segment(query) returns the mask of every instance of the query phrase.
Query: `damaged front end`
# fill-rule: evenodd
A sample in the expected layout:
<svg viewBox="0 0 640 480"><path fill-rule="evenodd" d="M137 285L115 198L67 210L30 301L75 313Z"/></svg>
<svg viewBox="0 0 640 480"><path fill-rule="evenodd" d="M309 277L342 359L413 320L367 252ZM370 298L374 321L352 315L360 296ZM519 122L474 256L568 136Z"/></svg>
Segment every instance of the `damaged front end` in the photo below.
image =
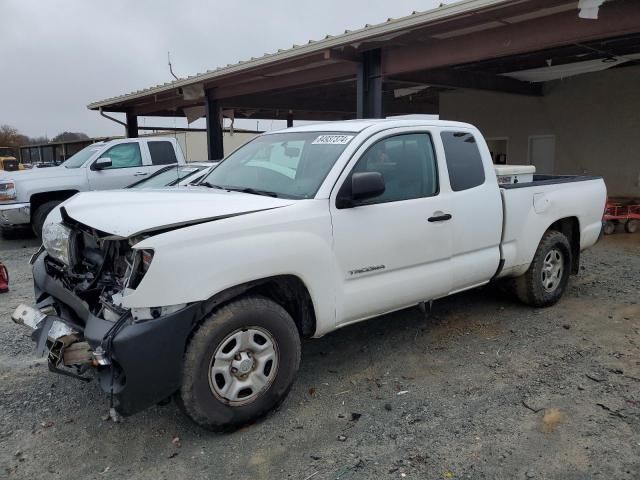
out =
<svg viewBox="0 0 640 480"><path fill-rule="evenodd" d="M49 370L86 381L90 380L92 372L96 372L102 388L108 393L120 413L131 414L168 397L179 387L181 375L184 346L196 318L200 315L199 304L150 307L145 309L128 309L123 306L123 299L139 285L153 261L153 251L132 248L145 236L125 239L92 229L71 219L61 207L61 221L48 223L43 231L43 247L32 259L36 306L19 305L12 316L14 321L31 328L38 355L48 355Z"/></svg>

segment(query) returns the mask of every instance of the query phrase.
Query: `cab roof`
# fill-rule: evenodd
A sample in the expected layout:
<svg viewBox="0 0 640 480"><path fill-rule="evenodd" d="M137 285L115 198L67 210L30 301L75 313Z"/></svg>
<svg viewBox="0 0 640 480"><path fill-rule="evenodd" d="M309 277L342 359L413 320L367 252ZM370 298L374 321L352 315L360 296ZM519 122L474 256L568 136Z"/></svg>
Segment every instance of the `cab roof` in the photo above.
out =
<svg viewBox="0 0 640 480"><path fill-rule="evenodd" d="M268 134L288 132L296 133L313 132L344 132L359 133L371 127L379 127L380 130L390 128L412 126L430 126L464 128L473 128L473 126L467 123L443 120L440 120L437 115L405 115L401 116L388 117L384 119L362 119L338 121L308 124L266 133Z"/></svg>

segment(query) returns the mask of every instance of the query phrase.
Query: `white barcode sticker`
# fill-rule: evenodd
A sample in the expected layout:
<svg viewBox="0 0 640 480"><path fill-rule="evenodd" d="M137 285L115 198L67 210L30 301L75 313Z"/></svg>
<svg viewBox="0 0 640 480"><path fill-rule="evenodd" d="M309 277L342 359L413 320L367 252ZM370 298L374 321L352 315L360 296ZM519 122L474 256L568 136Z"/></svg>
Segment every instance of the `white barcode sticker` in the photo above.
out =
<svg viewBox="0 0 640 480"><path fill-rule="evenodd" d="M353 135L319 135L311 144L334 145L343 145L348 143L353 137Z"/></svg>

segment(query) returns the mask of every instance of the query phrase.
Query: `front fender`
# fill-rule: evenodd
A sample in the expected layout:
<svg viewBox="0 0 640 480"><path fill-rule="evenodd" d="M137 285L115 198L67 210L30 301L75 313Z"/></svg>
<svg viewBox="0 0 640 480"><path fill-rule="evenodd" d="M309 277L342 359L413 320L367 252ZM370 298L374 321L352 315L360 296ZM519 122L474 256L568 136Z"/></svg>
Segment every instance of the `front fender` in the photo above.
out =
<svg viewBox="0 0 640 480"><path fill-rule="evenodd" d="M335 287L338 283L339 274L332 248L331 224L326 200L307 200L286 208L254 213L183 228L152 237L136 245L135 248L154 249L154 258L147 273L136 290L123 298L123 306L127 308L140 308L171 305L203 301L226 289L259 279L280 275L295 275L307 286L316 314L317 336L330 331L335 324Z"/></svg>

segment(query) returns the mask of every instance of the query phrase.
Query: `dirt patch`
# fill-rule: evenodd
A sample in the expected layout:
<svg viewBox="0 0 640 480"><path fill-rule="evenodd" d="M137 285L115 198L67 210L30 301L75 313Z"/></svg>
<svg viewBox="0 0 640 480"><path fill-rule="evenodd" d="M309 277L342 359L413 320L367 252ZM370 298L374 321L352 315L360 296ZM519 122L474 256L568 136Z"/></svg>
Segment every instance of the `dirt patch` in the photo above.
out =
<svg viewBox="0 0 640 480"><path fill-rule="evenodd" d="M565 415L557 408L551 408L546 411L542 420L542 431L545 433L550 433L554 431L561 423L565 421Z"/></svg>

